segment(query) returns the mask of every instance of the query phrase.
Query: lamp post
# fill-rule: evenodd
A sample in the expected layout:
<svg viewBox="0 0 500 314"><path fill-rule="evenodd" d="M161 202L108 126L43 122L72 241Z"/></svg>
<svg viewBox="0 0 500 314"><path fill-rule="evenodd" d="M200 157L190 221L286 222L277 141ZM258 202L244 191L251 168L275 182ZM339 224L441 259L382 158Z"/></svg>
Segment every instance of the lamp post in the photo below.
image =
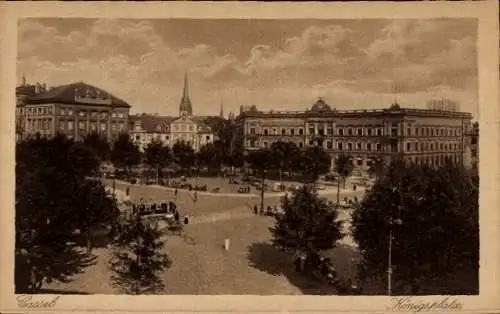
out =
<svg viewBox="0 0 500 314"><path fill-rule="evenodd" d="M392 263L392 258L393 234L393 226L398 225L402 225L402 220L399 218L394 219L392 216L389 219L389 236L388 255L388 259L387 280L387 293L390 297L392 293L392 274L393 270ZM403 206L398 206L398 209L399 213L400 213Z"/></svg>

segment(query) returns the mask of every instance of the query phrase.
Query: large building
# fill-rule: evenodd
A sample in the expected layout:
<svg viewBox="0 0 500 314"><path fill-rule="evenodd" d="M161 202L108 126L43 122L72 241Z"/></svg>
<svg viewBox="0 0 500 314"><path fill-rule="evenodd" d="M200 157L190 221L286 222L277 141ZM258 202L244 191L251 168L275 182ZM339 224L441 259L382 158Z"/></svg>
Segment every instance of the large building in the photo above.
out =
<svg viewBox="0 0 500 314"><path fill-rule="evenodd" d="M48 88L43 84L37 83L29 86L23 78L23 83L16 88L17 103L16 108L16 136L18 140L28 136L38 134L44 137L49 137L59 133L80 141L87 133L96 132L111 141L121 132L127 132L129 110L131 106L124 101L99 88L80 82Z"/></svg>
<svg viewBox="0 0 500 314"><path fill-rule="evenodd" d="M175 117L146 114L135 115L130 117L129 131L133 140L139 147L142 151L155 139L162 141L165 144L171 146L179 141L183 141L191 146L197 152L202 146L213 142L214 138L213 131L204 122L207 116L193 116L192 104L189 95L189 86L187 73L184 80L184 86L181 101L179 107L179 116Z"/></svg>
<svg viewBox="0 0 500 314"><path fill-rule="evenodd" d="M274 141L292 141L302 148L314 145L322 146L332 157L332 169L335 158L341 154L347 154L353 157L355 168L354 174L363 173L369 168L371 161L378 159L388 161L393 156L399 155L418 164L437 165L443 164L447 160L470 165L470 142L465 134L471 127L472 114L437 110L413 109L403 109L397 103L386 109L366 110L337 110L330 107L321 97L309 110L288 112L278 111L263 112L253 108L242 112L238 120L243 130L243 139L246 152L270 146Z"/></svg>

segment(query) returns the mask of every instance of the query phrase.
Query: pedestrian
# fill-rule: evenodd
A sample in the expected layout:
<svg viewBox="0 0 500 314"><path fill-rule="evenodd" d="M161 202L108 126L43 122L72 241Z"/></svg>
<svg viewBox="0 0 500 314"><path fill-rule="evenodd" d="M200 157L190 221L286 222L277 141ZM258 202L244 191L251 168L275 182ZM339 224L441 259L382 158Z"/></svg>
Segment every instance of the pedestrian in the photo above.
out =
<svg viewBox="0 0 500 314"><path fill-rule="evenodd" d="M353 186L353 191L357 191L356 190L357 187L355 183Z"/></svg>
<svg viewBox="0 0 500 314"><path fill-rule="evenodd" d="M197 191L195 191L194 194L194 202L197 202Z"/></svg>
<svg viewBox="0 0 500 314"><path fill-rule="evenodd" d="M175 198L177 198L178 190L179 189L175 188L174 193Z"/></svg>
<svg viewBox="0 0 500 314"><path fill-rule="evenodd" d="M127 187L126 192L126 196L129 196L130 194L130 187Z"/></svg>
<svg viewBox="0 0 500 314"><path fill-rule="evenodd" d="M258 210L257 205L254 205L254 213L257 214L258 214Z"/></svg>
<svg viewBox="0 0 500 314"><path fill-rule="evenodd" d="M179 222L180 217L178 216L180 216L178 211L176 209L174 216L175 221L178 222Z"/></svg>
<svg viewBox="0 0 500 314"><path fill-rule="evenodd" d="M184 217L184 223L186 226L189 222L189 219L187 215L185 216Z"/></svg>

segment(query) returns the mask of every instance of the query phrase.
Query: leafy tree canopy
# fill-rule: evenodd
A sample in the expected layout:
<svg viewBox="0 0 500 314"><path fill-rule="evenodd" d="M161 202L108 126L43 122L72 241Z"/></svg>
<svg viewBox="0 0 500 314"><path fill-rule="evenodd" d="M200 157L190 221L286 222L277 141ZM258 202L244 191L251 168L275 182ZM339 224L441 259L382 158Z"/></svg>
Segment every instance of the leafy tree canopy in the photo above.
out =
<svg viewBox="0 0 500 314"><path fill-rule="evenodd" d="M296 254L304 254L309 257L317 254L322 251L330 249L334 247L337 240L342 239L341 222L337 221L337 212L334 206L318 196L315 190L307 186L303 186L302 188L294 192L290 199L285 197L282 200L282 206L284 213L276 216L275 226L270 229L272 236L272 241L273 245L282 249L293 252Z"/></svg>
<svg viewBox="0 0 500 314"><path fill-rule="evenodd" d="M478 207L478 177L459 166L449 164L439 168L420 167L395 160L389 167L385 176L379 178L371 190L367 192L359 208L354 211L352 225L353 235L364 257L362 276L366 279L375 278L383 278L387 270L388 247L390 222L400 218L401 225L392 225L394 235L392 252L394 287L395 293L405 293L410 287L413 293L450 294L457 293L476 293L477 285L479 248ZM443 280L438 286L431 286L430 281ZM449 279L453 277L461 279L452 283Z"/></svg>
<svg viewBox="0 0 500 314"><path fill-rule="evenodd" d="M125 133L121 133L117 138L113 144L111 155L111 160L114 166L118 168L126 168L130 170L132 167L139 164L141 160L141 154L138 147L133 143L129 135Z"/></svg>
<svg viewBox="0 0 500 314"><path fill-rule="evenodd" d="M101 161L105 161L108 160L110 153L110 146L108 142L105 137L96 132L91 132L84 137L83 142L85 145L93 149Z"/></svg>

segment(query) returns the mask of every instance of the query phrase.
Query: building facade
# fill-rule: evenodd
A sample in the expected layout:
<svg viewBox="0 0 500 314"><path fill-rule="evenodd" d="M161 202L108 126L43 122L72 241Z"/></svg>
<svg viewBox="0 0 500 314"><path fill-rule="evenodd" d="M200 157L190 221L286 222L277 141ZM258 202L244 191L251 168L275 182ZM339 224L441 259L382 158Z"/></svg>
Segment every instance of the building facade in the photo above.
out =
<svg viewBox="0 0 500 314"><path fill-rule="evenodd" d="M23 79L23 84L16 88L17 105L16 110L16 136L18 140L37 134L43 137L50 137L59 133L81 141L87 133L96 132L111 142L121 132L127 132L129 110L131 106L124 101L99 88L80 82L48 88L43 84L28 85Z"/></svg>
<svg viewBox="0 0 500 314"><path fill-rule="evenodd" d="M465 134L470 129L472 116L468 113L418 109L403 109L396 104L387 109L365 110L333 110L324 100L320 99L309 110L290 112L248 110L239 115L240 124L243 129L245 150L249 151L267 147L277 141L291 141L301 148L314 145L323 147L332 157L332 170L337 156L347 154L353 158L355 168L354 174L366 173L372 161L379 159L387 162L394 156L400 156L417 164L440 165L448 160L470 166L470 144Z"/></svg>
<svg viewBox="0 0 500 314"><path fill-rule="evenodd" d="M189 95L189 87L187 73L184 80L184 85L182 97L179 107L179 116L175 117L146 114L135 115L130 118L129 130L133 140L143 152L149 143L156 139L161 141L168 146L172 146L177 142L182 141L188 144L197 152L203 145L214 142L214 136L213 132L204 122L205 116L193 116L192 104Z"/></svg>

